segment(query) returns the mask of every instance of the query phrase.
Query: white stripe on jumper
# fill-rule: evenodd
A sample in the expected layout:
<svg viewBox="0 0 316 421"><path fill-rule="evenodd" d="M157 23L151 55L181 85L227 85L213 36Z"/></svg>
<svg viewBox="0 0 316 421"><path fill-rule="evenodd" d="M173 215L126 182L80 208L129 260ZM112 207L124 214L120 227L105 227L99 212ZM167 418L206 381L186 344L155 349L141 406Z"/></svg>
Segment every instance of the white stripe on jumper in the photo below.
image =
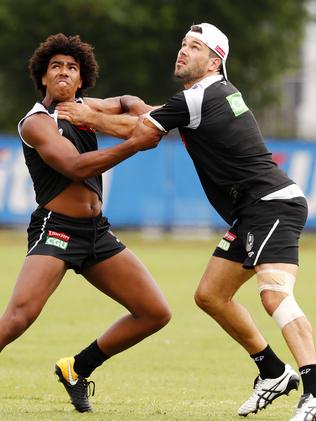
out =
<svg viewBox="0 0 316 421"><path fill-rule="evenodd" d="M47 221L50 218L52 211L49 211L48 215L44 218L44 221L41 229L41 233L39 238L35 243L32 248L28 251L27 255L34 249L41 240L44 234Z"/></svg>
<svg viewBox="0 0 316 421"><path fill-rule="evenodd" d="M267 236L261 245L259 249L255 260L253 265L254 267L257 263L259 257L265 245L273 233L280 221L281 220L277 219L272 228L269 232Z"/></svg>

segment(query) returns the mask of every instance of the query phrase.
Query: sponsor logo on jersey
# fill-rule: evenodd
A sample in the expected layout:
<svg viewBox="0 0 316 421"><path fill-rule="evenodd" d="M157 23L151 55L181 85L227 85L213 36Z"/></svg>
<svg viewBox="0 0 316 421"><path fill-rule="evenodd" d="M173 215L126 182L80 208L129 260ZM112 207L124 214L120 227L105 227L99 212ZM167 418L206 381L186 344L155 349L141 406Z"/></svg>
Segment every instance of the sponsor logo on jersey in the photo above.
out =
<svg viewBox="0 0 316 421"><path fill-rule="evenodd" d="M218 247L225 251L228 251L230 247L230 242L226 241L225 239L221 239L221 240L218 245Z"/></svg>
<svg viewBox="0 0 316 421"><path fill-rule="evenodd" d="M228 231L227 231L223 237L226 240L230 242L234 241L237 237L236 235Z"/></svg>
<svg viewBox="0 0 316 421"><path fill-rule="evenodd" d="M227 100L235 116L237 117L246 112L247 110L248 112L248 108L244 101L240 92L236 92L236 93L230 95L226 97Z"/></svg>
<svg viewBox="0 0 316 421"><path fill-rule="evenodd" d="M68 246L70 238L71 237L62 232L58 232L50 230L49 229L46 239L45 243L46 245L50 245L66 250Z"/></svg>
<svg viewBox="0 0 316 421"><path fill-rule="evenodd" d="M252 233L248 232L247 236L246 251L247 253L248 251L248 253L252 250L254 242L254 235Z"/></svg>

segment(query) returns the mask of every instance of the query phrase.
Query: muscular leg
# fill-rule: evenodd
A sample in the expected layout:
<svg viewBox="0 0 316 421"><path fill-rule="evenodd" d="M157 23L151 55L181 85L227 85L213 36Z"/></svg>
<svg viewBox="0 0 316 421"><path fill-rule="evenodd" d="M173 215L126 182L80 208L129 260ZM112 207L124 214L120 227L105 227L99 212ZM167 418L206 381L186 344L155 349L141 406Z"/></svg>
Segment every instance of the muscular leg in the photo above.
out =
<svg viewBox="0 0 316 421"><path fill-rule="evenodd" d="M26 258L18 277L16 283L13 293L6 309L0 319L0 350L21 335L35 320L50 296L59 284L65 273L66 269L64 262L56 258L49 256L32 255Z"/></svg>
<svg viewBox="0 0 316 421"><path fill-rule="evenodd" d="M254 273L254 271L244 269L240 263L234 262L214 256L212 256L210 260L196 292L195 299L198 306L215 319L226 332L247 350L249 354L255 354L266 348L267 343L255 325L248 311L240 304L233 300L233 296L237 291Z"/></svg>
<svg viewBox="0 0 316 421"><path fill-rule="evenodd" d="M167 303L160 290L150 274L144 266L130 250L126 249L116 255L85 270L83 274L89 282L105 294L124 306L130 313L116 322L99 337L97 341L100 348L106 355L111 356L120 352L132 346L161 328L170 320L170 311Z"/></svg>
<svg viewBox="0 0 316 421"><path fill-rule="evenodd" d="M282 333L299 367L311 364L316 364L315 345L314 347L312 328L306 317L300 317L283 326ZM267 290L263 290L261 293L261 299L264 306L269 315L272 315L275 310L286 296L287 294L282 292ZM273 264L264 264L256 266L256 271L258 272L265 269L279 269L290 273L295 276L297 272L297 266L293 264L287 264L275 263Z"/></svg>

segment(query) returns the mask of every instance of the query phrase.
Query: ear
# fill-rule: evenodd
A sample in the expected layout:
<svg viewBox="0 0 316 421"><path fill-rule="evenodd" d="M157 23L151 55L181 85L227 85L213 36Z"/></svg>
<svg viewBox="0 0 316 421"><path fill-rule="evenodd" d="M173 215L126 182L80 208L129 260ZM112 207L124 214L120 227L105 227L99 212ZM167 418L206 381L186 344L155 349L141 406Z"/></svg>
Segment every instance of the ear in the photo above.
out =
<svg viewBox="0 0 316 421"><path fill-rule="evenodd" d="M78 88L79 90L82 86L82 84L83 82L81 77L80 80Z"/></svg>
<svg viewBox="0 0 316 421"><path fill-rule="evenodd" d="M45 74L42 78L42 82L43 86L46 86L47 84L46 80L46 76Z"/></svg>
<svg viewBox="0 0 316 421"><path fill-rule="evenodd" d="M208 70L212 71L220 69L221 65L221 59L216 57L212 57L209 59L209 63Z"/></svg>

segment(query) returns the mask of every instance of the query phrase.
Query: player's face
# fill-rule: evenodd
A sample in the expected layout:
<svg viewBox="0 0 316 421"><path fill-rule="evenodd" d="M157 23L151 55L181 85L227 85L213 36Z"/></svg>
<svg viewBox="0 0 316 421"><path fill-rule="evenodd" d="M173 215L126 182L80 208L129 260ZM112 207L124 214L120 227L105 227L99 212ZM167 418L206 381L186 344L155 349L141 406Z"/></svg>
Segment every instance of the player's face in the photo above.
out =
<svg viewBox="0 0 316 421"><path fill-rule="evenodd" d="M201 79L208 73L210 64L212 60L210 57L210 51L208 47L201 41L196 38L188 36L183 39L181 48L178 53L176 62L175 67L175 76L180 79L185 85L193 83Z"/></svg>
<svg viewBox="0 0 316 421"><path fill-rule="evenodd" d="M71 56L60 54L56 54L49 60L47 71L42 80L43 85L46 86L46 97L49 96L54 100L65 101L73 100L77 91L82 85L82 80L80 74L80 64Z"/></svg>

